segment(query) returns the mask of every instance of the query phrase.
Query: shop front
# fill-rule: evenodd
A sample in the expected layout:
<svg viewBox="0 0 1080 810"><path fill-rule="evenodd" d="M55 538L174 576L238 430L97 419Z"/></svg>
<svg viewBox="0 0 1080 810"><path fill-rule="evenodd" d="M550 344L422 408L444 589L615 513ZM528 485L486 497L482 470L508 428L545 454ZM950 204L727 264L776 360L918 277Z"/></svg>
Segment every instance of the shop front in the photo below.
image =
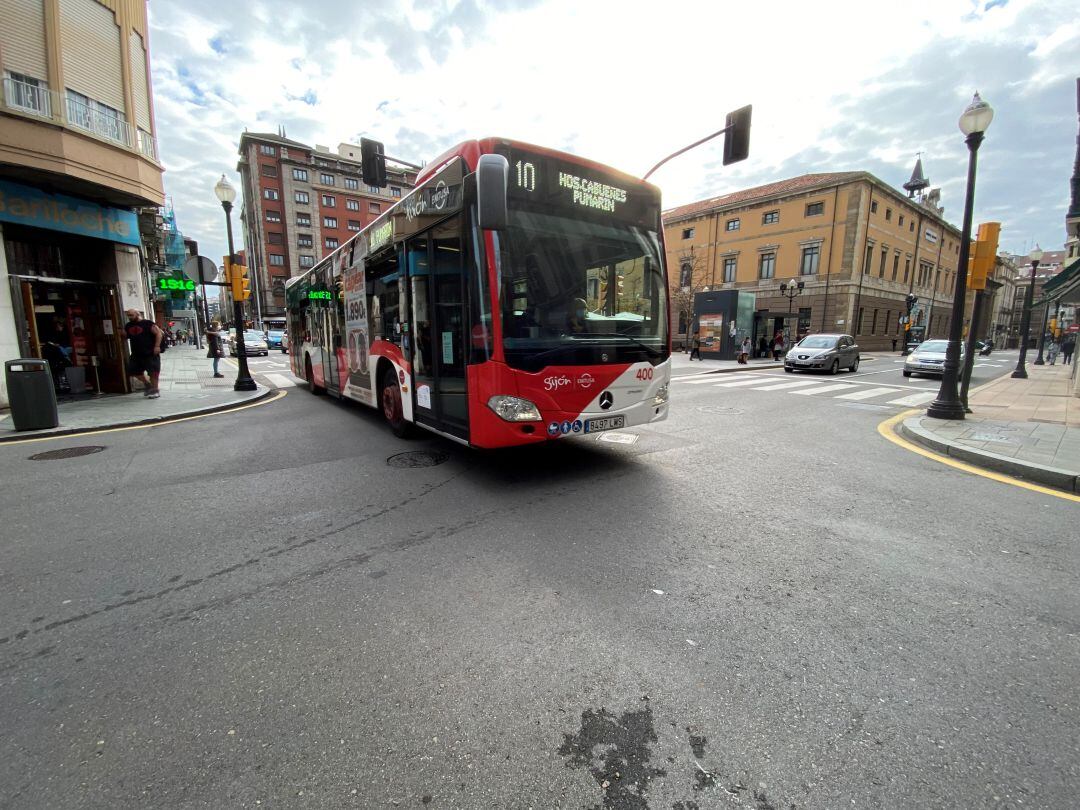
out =
<svg viewBox="0 0 1080 810"><path fill-rule="evenodd" d="M46 194L31 187L0 181L0 250L6 274L0 304L10 303L9 323L0 323L0 346L5 360L17 357L36 357L48 360L58 394L127 393L131 386L125 371L126 349L123 337L123 309L132 306L144 312L149 310L141 265L137 224L134 213L60 195Z"/></svg>

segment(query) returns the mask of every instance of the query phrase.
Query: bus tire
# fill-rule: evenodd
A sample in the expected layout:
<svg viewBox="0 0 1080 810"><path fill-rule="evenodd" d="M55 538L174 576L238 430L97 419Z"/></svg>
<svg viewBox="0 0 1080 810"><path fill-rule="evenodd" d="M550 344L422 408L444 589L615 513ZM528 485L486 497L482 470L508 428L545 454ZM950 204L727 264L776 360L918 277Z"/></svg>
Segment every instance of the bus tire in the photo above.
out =
<svg viewBox="0 0 1080 810"><path fill-rule="evenodd" d="M388 368L384 374L381 380L379 401L383 415L394 435L400 438L409 436L411 425L404 419L400 387L393 368Z"/></svg>
<svg viewBox="0 0 1080 810"><path fill-rule="evenodd" d="M305 378L308 384L310 392L316 395L324 394L326 389L316 385L314 379L313 370L310 358L310 355L305 355Z"/></svg>

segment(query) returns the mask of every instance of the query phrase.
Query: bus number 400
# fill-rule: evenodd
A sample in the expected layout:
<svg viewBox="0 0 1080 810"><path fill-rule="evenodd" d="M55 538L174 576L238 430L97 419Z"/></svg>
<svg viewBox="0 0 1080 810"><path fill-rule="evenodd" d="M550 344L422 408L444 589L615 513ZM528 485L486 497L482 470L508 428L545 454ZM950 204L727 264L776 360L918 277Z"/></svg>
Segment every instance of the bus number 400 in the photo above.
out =
<svg viewBox="0 0 1080 810"><path fill-rule="evenodd" d="M653 380L653 375L654 369L650 367L648 368L642 368L637 371L635 376L639 380L645 381L646 380Z"/></svg>

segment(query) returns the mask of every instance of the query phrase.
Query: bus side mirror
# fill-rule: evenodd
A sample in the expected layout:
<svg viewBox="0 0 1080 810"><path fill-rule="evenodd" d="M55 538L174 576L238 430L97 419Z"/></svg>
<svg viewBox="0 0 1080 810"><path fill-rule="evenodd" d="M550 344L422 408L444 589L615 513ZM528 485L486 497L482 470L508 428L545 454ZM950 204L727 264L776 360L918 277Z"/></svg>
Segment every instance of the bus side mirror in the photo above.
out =
<svg viewBox="0 0 1080 810"><path fill-rule="evenodd" d="M508 161L504 156L495 154L480 155L477 167L477 189L478 223L481 229L499 231L505 230L508 222L507 192L509 169Z"/></svg>

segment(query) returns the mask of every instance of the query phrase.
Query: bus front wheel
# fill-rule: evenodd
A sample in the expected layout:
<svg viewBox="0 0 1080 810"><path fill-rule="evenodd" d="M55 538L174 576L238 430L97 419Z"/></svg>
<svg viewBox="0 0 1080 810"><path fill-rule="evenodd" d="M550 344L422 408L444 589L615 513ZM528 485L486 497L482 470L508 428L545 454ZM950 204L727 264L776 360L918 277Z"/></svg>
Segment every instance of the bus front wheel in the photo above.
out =
<svg viewBox="0 0 1080 810"><path fill-rule="evenodd" d="M409 434L410 424L404 419L402 404L401 392L396 375L392 369L388 369L383 376L380 392L380 399L383 415L395 436L403 438Z"/></svg>

